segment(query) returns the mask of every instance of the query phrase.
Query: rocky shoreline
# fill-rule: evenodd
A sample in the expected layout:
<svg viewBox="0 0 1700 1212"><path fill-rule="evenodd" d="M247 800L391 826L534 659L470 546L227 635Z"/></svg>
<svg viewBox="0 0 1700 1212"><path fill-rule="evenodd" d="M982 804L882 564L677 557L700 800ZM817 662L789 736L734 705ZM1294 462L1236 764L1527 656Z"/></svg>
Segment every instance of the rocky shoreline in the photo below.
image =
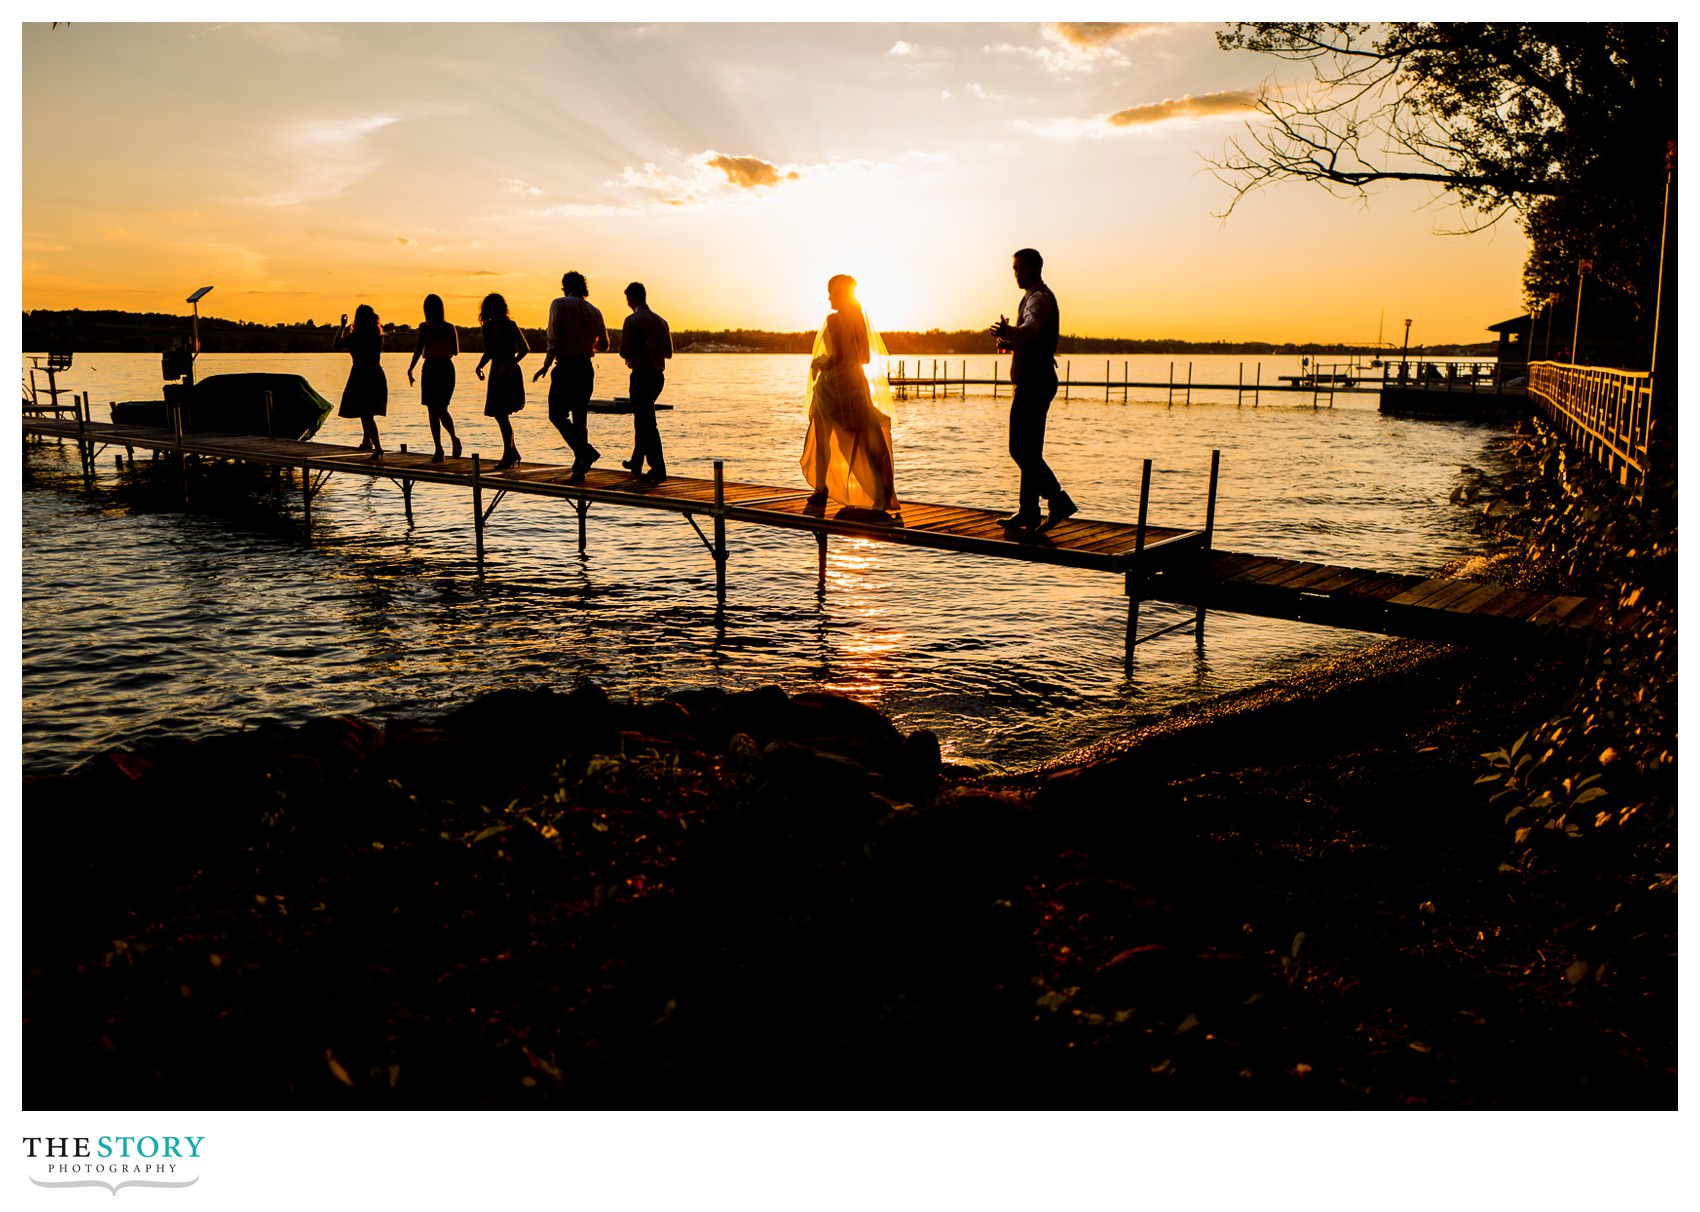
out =
<svg viewBox="0 0 1700 1212"><path fill-rule="evenodd" d="M1607 872L1557 888L1506 872L1501 817L1473 787L1476 755L1552 705L1541 659L1403 642L1168 716L1128 737L1011 776L977 777L943 764L930 733L903 735L875 710L829 694L688 692L646 704L596 688L497 692L428 723L331 719L101 755L73 773L25 781L25 1105L51 1107L1452 1107L1666 1107L1675 1105L1675 920L1668 900L1638 900ZM1587 898L1614 903L1609 979L1574 980L1575 962L1605 941L1576 934Z"/></svg>

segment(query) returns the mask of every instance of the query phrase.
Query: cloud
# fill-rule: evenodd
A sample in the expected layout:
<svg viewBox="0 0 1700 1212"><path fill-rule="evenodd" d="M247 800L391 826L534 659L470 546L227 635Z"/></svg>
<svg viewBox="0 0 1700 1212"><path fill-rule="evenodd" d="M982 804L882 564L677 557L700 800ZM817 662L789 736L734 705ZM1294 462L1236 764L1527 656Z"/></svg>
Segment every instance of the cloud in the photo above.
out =
<svg viewBox="0 0 1700 1212"><path fill-rule="evenodd" d="M803 172L794 166L782 166L753 155L736 155L708 149L686 159L681 173L669 172L648 161L640 169L626 165L617 177L605 183L612 188L633 189L663 196L656 200L666 206L683 206L743 192L768 190L802 178Z"/></svg>
<svg viewBox="0 0 1700 1212"><path fill-rule="evenodd" d="M1256 108L1261 94L1250 90L1229 90L1193 96L1188 96L1130 107L1109 115L1103 120L1112 127L1122 127L1148 125L1182 119L1192 119L1238 113Z"/></svg>
<svg viewBox="0 0 1700 1212"><path fill-rule="evenodd" d="M398 121L395 116L386 113L345 119L308 119L289 124L273 135L272 152L279 175L286 177L285 184L271 194L248 197L242 201L265 206L283 206L335 197L376 168L376 159L366 146L369 137Z"/></svg>
<svg viewBox="0 0 1700 1212"><path fill-rule="evenodd" d="M71 252L72 246L65 244L27 236L22 239L21 251L27 253Z"/></svg>
<svg viewBox="0 0 1700 1212"><path fill-rule="evenodd" d="M1149 23L1085 22L1055 22L1049 28L1063 41L1076 46L1089 47L1102 45L1126 37L1135 37L1157 27Z"/></svg>
<svg viewBox="0 0 1700 1212"><path fill-rule="evenodd" d="M502 187L515 194L528 197L540 197L543 192L540 188L532 185L521 179L511 178L501 178L498 182Z"/></svg>
<svg viewBox="0 0 1700 1212"><path fill-rule="evenodd" d="M899 39L890 49L887 53L894 56L907 56L915 54L919 49L918 45Z"/></svg>
<svg viewBox="0 0 1700 1212"><path fill-rule="evenodd" d="M404 247L413 247L417 245L417 240L403 236L397 236L393 239L396 245Z"/></svg>
<svg viewBox="0 0 1700 1212"><path fill-rule="evenodd" d="M988 52L1031 58L1047 71L1066 74L1089 73L1101 68L1116 68L1129 66L1129 60L1113 43L1143 35L1156 26L1138 23L1052 23L1040 29L1044 46L1019 46L1006 43L987 47Z"/></svg>
<svg viewBox="0 0 1700 1212"><path fill-rule="evenodd" d="M729 183L737 188L752 189L776 185L785 180L796 180L800 175L794 170L782 172L778 166L754 156L733 156L717 153L702 162L708 167L718 169L724 173Z"/></svg>

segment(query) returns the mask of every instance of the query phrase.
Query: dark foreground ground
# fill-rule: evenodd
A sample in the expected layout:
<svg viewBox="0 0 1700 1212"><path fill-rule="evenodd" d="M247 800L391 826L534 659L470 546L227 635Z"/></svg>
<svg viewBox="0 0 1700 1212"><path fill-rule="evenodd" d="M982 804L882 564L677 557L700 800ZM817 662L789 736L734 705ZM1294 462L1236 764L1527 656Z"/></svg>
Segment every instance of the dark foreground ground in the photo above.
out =
<svg viewBox="0 0 1700 1212"><path fill-rule="evenodd" d="M1545 876L1506 869L1506 827L1475 782L1477 757L1547 710L1548 669L1526 656L1392 643L1294 683L1209 704L1104 749L999 783L955 777L926 733L903 737L873 711L828 695L694 693L644 706L599 691L500 693L432 723L379 728L346 718L100 757L74 774L25 783L24 1106L40 1108L551 1107L1675 1107L1675 901L1602 864Z"/></svg>

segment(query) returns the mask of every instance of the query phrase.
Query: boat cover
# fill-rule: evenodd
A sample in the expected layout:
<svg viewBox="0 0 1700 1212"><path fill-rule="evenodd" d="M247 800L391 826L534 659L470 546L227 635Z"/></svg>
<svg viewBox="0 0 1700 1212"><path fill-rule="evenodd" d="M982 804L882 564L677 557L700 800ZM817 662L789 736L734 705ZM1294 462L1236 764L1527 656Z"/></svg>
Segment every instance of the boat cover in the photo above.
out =
<svg viewBox="0 0 1700 1212"><path fill-rule="evenodd" d="M265 392L271 391L273 403L272 433L278 438L305 439L313 435L332 411L332 404L299 375L268 373L241 373L212 375L194 384L185 419L188 431L266 435L267 431ZM114 424L168 427L165 400L116 402L110 406Z"/></svg>

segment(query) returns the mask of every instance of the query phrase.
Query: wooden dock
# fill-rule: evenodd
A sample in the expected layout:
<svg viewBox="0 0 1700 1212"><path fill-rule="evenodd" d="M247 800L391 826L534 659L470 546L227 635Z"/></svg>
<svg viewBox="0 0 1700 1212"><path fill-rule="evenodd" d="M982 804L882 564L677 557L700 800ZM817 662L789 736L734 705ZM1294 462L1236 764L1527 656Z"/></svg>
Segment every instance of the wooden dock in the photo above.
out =
<svg viewBox="0 0 1700 1212"><path fill-rule="evenodd" d="M1523 639L1553 631L1581 633L1604 625L1604 603L1594 598L1515 589L1491 583L1385 572L1211 549L1184 563L1154 570L1147 596L1183 604L1417 638L1470 642L1490 642Z"/></svg>
<svg viewBox="0 0 1700 1212"><path fill-rule="evenodd" d="M1131 663L1134 645L1186 626L1201 637L1206 610L1215 609L1398 635L1486 642L1538 637L1551 625L1571 631L1596 626L1601 603L1579 597L1525 592L1481 583L1366 570L1212 550L1219 459L1212 455L1205 517L1200 527L1158 525L1147 519L1151 463L1144 460L1137 522L1071 517L1038 536L1010 535L990 509L909 501L893 516L809 503L806 490L727 480L718 460L711 479L673 475L660 482L642 481L622 472L593 469L575 484L566 465L525 462L497 473L476 456L432 462L424 453L388 452L379 464L354 447L235 434L201 433L178 436L159 428L25 417L24 434L74 440L82 453L84 484L91 489L98 451L113 447L158 451L187 472L194 459L227 459L300 470L304 525L310 542L312 500L332 473L387 480L399 485L410 525L413 487L425 483L470 491L479 569L483 568L485 531L498 504L509 493L556 498L571 504L577 516L579 551L587 550L587 514L594 504L682 513L715 562L717 601L725 602L728 555L725 524L735 522L808 532L817 539L821 583L824 588L828 537L836 535L1030 563L1058 565L1121 575L1128 600L1125 655ZM1143 598L1194 606L1193 618L1138 636L1138 607ZM696 520L710 521L712 540Z"/></svg>

